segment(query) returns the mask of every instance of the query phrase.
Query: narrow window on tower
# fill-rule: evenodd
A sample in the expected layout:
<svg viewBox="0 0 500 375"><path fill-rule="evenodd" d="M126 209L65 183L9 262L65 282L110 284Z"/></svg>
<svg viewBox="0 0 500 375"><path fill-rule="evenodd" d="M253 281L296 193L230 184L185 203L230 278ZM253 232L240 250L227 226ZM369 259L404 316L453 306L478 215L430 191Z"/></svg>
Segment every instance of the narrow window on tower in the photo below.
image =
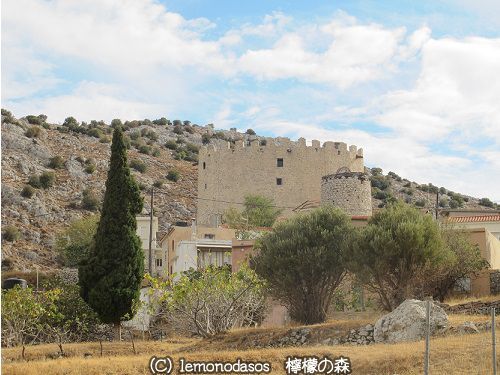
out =
<svg viewBox="0 0 500 375"><path fill-rule="evenodd" d="M277 185L282 185L282 178L277 178L276 181Z"/></svg>
<svg viewBox="0 0 500 375"><path fill-rule="evenodd" d="M283 158L278 158L277 161L277 167L283 167Z"/></svg>
<svg viewBox="0 0 500 375"><path fill-rule="evenodd" d="M206 164L207 163L203 162L203 169L206 169Z"/></svg>

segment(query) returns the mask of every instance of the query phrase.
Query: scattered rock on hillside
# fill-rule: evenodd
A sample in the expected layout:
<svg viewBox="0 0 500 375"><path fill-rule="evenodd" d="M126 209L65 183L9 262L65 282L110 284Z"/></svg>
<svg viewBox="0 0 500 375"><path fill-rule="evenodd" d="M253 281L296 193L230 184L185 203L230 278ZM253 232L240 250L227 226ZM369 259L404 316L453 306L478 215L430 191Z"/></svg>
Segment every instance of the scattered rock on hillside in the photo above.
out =
<svg viewBox="0 0 500 375"><path fill-rule="evenodd" d="M378 343L393 343L418 340L425 337L426 323L426 302L412 299L405 301L393 311L379 319L375 324L374 331L374 340ZM431 302L431 317L430 321L431 335L448 325L448 316L442 308Z"/></svg>

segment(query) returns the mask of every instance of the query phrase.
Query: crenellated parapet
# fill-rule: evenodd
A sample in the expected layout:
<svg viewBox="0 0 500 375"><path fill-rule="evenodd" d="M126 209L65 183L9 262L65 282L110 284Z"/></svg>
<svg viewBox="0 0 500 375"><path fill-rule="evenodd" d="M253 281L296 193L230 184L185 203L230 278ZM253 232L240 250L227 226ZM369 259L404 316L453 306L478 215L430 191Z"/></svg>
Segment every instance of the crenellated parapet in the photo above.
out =
<svg viewBox="0 0 500 375"><path fill-rule="evenodd" d="M293 214L293 209L308 201L320 201L321 195L322 177L333 174L343 168L350 172L364 172L363 151L355 146L340 142L312 140L308 142L303 138L293 141L285 137L276 138L259 138L229 142L219 142L201 147L199 155L198 202L197 215L199 224L218 225L225 211L230 207L241 208L241 204L247 194L257 194L271 198L277 206L282 207L284 215Z"/></svg>

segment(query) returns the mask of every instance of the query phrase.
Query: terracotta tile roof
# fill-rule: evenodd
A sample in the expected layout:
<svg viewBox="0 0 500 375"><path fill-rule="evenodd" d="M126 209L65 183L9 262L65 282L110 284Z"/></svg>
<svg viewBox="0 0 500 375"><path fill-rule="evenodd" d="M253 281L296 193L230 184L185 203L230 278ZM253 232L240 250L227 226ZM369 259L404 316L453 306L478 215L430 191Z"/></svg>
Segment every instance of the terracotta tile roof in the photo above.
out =
<svg viewBox="0 0 500 375"><path fill-rule="evenodd" d="M495 222L500 221L500 215L482 215L478 216L461 216L449 217L446 221L458 223L479 222Z"/></svg>

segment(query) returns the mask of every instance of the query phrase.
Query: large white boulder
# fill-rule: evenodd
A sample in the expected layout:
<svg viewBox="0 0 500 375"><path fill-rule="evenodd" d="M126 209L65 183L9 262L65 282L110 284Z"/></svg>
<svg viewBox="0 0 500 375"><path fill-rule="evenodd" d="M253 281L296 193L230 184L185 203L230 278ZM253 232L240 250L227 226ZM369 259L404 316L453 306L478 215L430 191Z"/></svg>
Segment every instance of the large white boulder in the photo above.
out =
<svg viewBox="0 0 500 375"><path fill-rule="evenodd" d="M384 316L377 321L374 327L374 339L376 343L394 343L406 341L412 341L424 339L426 330L426 302L412 299L403 301L403 303L390 313ZM430 330L432 334L448 325L448 316L442 308L431 302L430 321Z"/></svg>

